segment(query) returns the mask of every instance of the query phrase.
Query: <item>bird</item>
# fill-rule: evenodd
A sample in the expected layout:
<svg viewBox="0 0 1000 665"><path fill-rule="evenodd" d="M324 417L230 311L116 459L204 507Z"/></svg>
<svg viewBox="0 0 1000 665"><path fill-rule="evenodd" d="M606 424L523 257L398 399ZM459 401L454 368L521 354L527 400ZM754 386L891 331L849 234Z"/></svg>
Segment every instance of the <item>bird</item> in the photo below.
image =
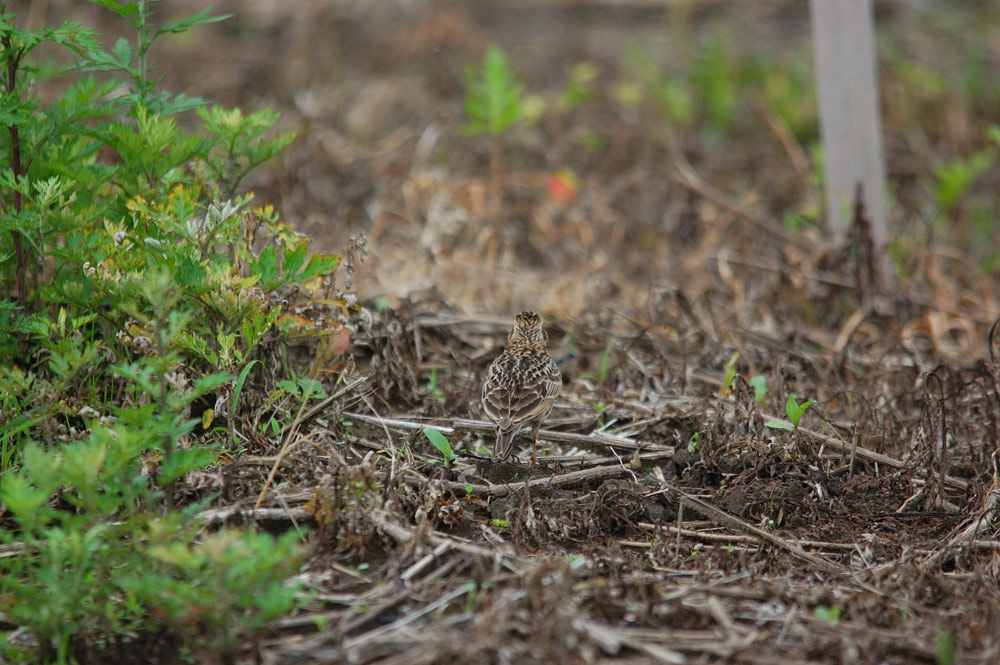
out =
<svg viewBox="0 0 1000 665"><path fill-rule="evenodd" d="M496 426L496 439L493 449L493 460L502 461L512 456L514 439L523 426L531 423L532 463L535 463L535 451L539 426L550 413L555 398L562 386L560 371L546 350L547 336L540 317L535 312L525 311L517 315L505 349L490 365L482 390L481 399L484 413Z"/></svg>

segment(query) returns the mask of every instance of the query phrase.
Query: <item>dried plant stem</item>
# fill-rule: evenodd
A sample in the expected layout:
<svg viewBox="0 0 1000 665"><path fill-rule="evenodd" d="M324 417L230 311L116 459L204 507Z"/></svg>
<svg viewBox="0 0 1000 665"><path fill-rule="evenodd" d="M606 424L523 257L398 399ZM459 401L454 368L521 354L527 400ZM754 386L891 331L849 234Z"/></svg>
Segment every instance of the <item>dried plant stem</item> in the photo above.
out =
<svg viewBox="0 0 1000 665"><path fill-rule="evenodd" d="M261 491L255 504L255 509L259 509L271 485L279 467L294 445L306 439L300 439L293 444L293 439L299 426L305 418L305 410L308 399L303 398L296 415L291 424L282 429L284 436L284 440ZM314 382L319 372L318 365L310 378Z"/></svg>
<svg viewBox="0 0 1000 665"><path fill-rule="evenodd" d="M921 567L926 570L937 569L947 557L953 554L962 547L968 547L982 533L992 528L1000 510L1000 464L1000 449L994 451L991 457L993 472L992 484L983 501L983 506L976 515L966 522L966 526L921 563Z"/></svg>
<svg viewBox="0 0 1000 665"><path fill-rule="evenodd" d="M701 514L711 520L723 526L747 533L757 539L780 548L815 567L826 572L836 574L848 574L847 569L826 559L805 551L797 543L782 538L731 515L703 500L676 488L664 482L665 487L664 491L674 492L679 495L681 504Z"/></svg>

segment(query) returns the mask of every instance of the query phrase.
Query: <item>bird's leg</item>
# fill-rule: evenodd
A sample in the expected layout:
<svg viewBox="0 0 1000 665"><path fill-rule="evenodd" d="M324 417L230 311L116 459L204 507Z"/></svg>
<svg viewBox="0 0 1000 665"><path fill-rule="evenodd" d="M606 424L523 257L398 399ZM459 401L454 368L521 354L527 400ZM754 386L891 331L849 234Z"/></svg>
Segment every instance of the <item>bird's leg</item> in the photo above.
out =
<svg viewBox="0 0 1000 665"><path fill-rule="evenodd" d="M537 464L536 455L536 449L537 437L540 426L540 421L536 421L533 425L531 434L532 444L532 452L531 459L532 465Z"/></svg>

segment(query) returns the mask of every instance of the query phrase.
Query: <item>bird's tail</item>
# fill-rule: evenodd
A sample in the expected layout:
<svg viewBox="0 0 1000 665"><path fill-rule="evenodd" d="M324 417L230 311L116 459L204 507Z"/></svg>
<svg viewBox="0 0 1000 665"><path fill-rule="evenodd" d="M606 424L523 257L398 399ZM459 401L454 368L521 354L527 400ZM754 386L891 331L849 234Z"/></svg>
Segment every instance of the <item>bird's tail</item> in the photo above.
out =
<svg viewBox="0 0 1000 665"><path fill-rule="evenodd" d="M505 428L500 425L497 430L497 437L493 449L493 457L494 461L503 461L512 456L514 440L519 429L518 427Z"/></svg>

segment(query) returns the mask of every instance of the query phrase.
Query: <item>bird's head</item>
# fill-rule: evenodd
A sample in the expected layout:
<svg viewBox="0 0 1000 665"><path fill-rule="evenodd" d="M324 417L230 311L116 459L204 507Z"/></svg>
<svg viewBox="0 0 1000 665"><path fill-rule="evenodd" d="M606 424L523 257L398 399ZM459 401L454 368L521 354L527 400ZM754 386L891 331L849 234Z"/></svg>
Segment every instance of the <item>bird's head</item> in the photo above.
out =
<svg viewBox="0 0 1000 665"><path fill-rule="evenodd" d="M547 335L543 328L541 318L535 313L528 310L517 315L512 329L508 338L509 344L544 348L547 342Z"/></svg>

